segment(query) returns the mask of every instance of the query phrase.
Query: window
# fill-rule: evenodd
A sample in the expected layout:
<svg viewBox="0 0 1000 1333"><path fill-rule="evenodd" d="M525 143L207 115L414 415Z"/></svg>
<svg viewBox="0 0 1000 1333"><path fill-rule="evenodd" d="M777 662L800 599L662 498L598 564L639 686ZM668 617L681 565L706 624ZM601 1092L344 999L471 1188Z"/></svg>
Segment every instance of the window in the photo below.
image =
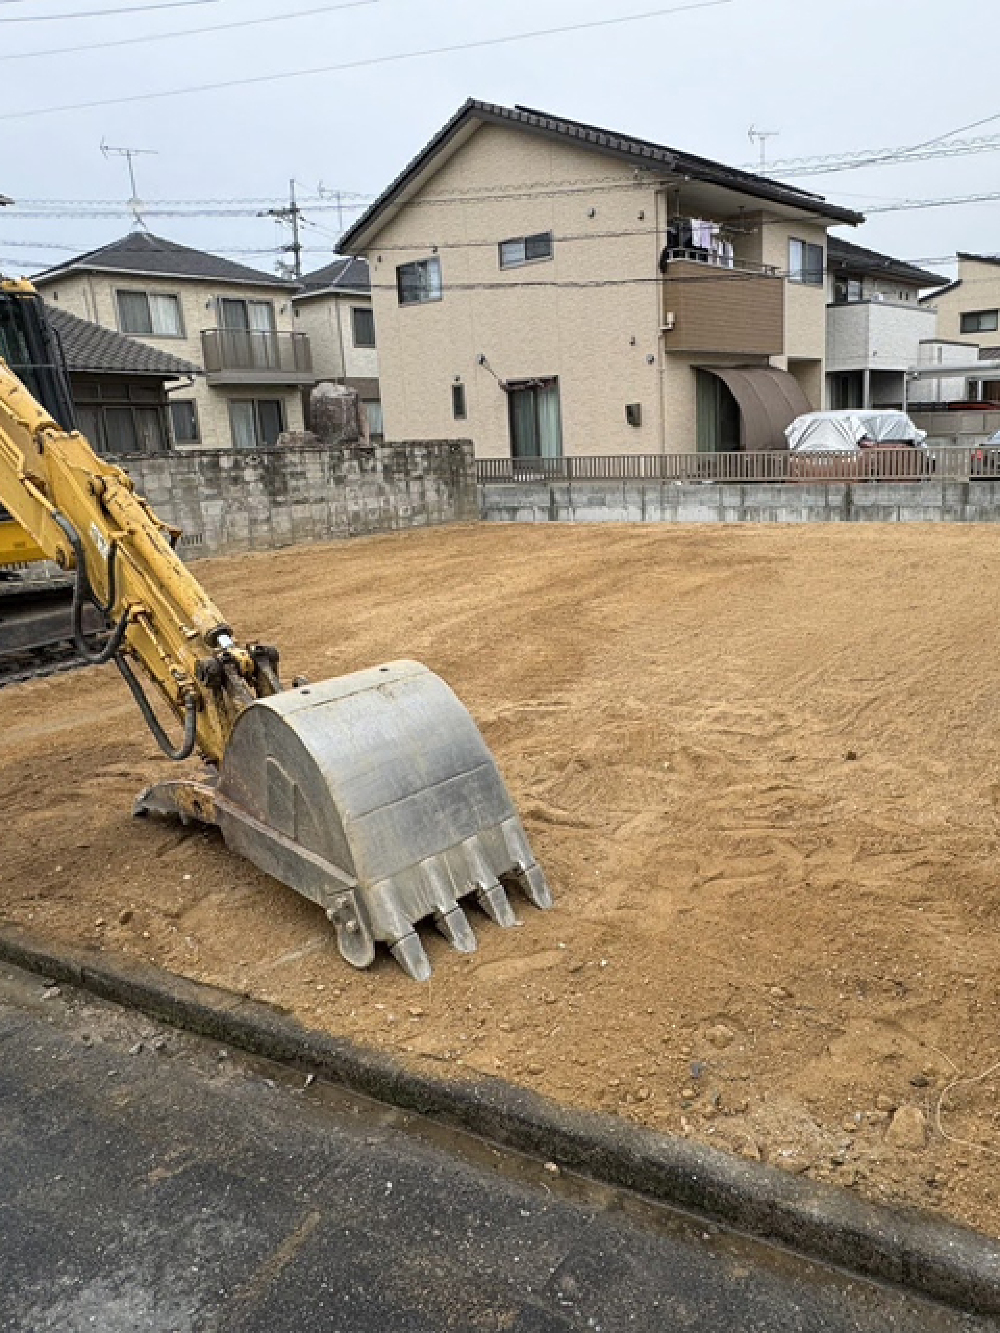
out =
<svg viewBox="0 0 1000 1333"><path fill-rule="evenodd" d="M501 242L499 246L499 260L501 268L519 267L527 263L553 258L553 239L551 231L518 238L514 238Z"/></svg>
<svg viewBox="0 0 1000 1333"><path fill-rule="evenodd" d="M241 298L219 298L217 304L218 319L220 327L217 334L219 354L222 366L228 369L275 369L280 367L280 350L275 327L274 303L266 300L245 300Z"/></svg>
<svg viewBox="0 0 1000 1333"><path fill-rule="evenodd" d="M453 417L457 420L464 420L467 416L466 390L464 384L453 384L451 388Z"/></svg>
<svg viewBox="0 0 1000 1333"><path fill-rule="evenodd" d="M173 400L169 406L172 432L175 444L187 444L200 442L199 422L196 404L194 400Z"/></svg>
<svg viewBox="0 0 1000 1333"><path fill-rule="evenodd" d="M234 330L247 330L257 332L273 332L275 328L275 319L273 302L264 300L246 300L238 298L220 298L218 302L218 314L220 326L225 329Z"/></svg>
<svg viewBox="0 0 1000 1333"><path fill-rule="evenodd" d="M368 428L369 438L381 440L384 436L384 430L382 406L381 402L376 400L362 402L366 416Z"/></svg>
<svg viewBox="0 0 1000 1333"><path fill-rule="evenodd" d="M405 305L442 300L442 286L440 260L435 257L430 259L408 263L397 267L397 286L399 305Z"/></svg>
<svg viewBox="0 0 1000 1333"><path fill-rule="evenodd" d="M517 458L562 457L561 420L558 381L552 378L508 384L508 409L512 457Z"/></svg>
<svg viewBox="0 0 1000 1333"><path fill-rule="evenodd" d="M847 277L837 277L834 281L834 304L843 304L859 302L863 299L863 285L861 280Z"/></svg>
<svg viewBox="0 0 1000 1333"><path fill-rule="evenodd" d="M372 348L376 347L374 317L373 310L369 307L351 307L353 343L356 348Z"/></svg>
<svg viewBox="0 0 1000 1333"><path fill-rule="evenodd" d="M179 298L175 295L127 290L118 290L117 297L120 330L123 334L137 336L184 337Z"/></svg>
<svg viewBox="0 0 1000 1333"><path fill-rule="evenodd" d="M238 449L254 449L274 446L284 428L283 404L280 400L234 400L230 400L231 433L234 447Z"/></svg>
<svg viewBox="0 0 1000 1333"><path fill-rule="evenodd" d="M960 329L963 334L982 332L994 332L998 330L998 318L1000 318L1000 311L995 309L972 312L965 312L961 314Z"/></svg>
<svg viewBox="0 0 1000 1333"><path fill-rule="evenodd" d="M789 280L811 285L822 286L824 281L824 246L790 238L789 245Z"/></svg>
<svg viewBox="0 0 1000 1333"><path fill-rule="evenodd" d="M122 456L142 454L162 454L168 450L169 444L166 408L161 385L133 384L109 380L77 381L74 386L78 427L98 454L104 456Z"/></svg>

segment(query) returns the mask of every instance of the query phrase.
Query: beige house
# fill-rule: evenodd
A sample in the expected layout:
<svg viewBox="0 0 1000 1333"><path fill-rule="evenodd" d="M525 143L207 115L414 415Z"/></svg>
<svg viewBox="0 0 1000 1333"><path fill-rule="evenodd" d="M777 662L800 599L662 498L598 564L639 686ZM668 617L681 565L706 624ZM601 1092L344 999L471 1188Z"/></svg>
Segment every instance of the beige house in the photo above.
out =
<svg viewBox="0 0 1000 1333"><path fill-rule="evenodd" d="M833 223L859 224L861 216L790 186L653 143L523 108L512 109L470 100L343 237L341 247L370 261L385 429L390 438L473 437L479 457L590 455L771 447L797 413L823 406L826 328L826 228Z"/></svg>
<svg viewBox="0 0 1000 1333"><path fill-rule="evenodd" d="M338 256L333 262L302 277L299 293L293 298L295 328L309 337L315 378L342 384L356 391L365 410L369 434L376 439L383 435L376 334L368 264L362 259Z"/></svg>
<svg viewBox="0 0 1000 1333"><path fill-rule="evenodd" d="M302 389L314 382L308 336L295 330L292 300L297 284L139 230L120 240L39 274L32 280L50 305L193 363L200 373L169 386L172 441L179 448L257 448L274 444L282 431L303 428Z"/></svg>
<svg viewBox="0 0 1000 1333"><path fill-rule="evenodd" d="M1000 348L1000 256L986 256L958 252L958 275L955 281L928 295L926 302L934 305L938 311L937 325L938 337L951 342L963 342L977 347Z"/></svg>

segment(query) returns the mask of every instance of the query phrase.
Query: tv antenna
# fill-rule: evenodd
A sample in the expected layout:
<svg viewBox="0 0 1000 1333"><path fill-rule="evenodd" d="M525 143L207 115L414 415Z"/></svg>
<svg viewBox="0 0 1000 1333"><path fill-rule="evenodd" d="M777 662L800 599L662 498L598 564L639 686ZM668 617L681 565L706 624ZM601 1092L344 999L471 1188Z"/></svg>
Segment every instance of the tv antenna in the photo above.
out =
<svg viewBox="0 0 1000 1333"><path fill-rule="evenodd" d="M754 125L751 125L748 132L748 138L751 143L759 143L760 149L760 170L763 172L766 168L766 143L769 138L777 137L781 131L758 130Z"/></svg>
<svg viewBox="0 0 1000 1333"><path fill-rule="evenodd" d="M142 202L138 195L134 162L134 158L141 155L158 155L156 150L110 146L102 137L100 148L103 155L108 159L113 156L125 158L127 162L131 191L131 196L127 203L132 212L134 227L145 229L146 225L142 215Z"/></svg>

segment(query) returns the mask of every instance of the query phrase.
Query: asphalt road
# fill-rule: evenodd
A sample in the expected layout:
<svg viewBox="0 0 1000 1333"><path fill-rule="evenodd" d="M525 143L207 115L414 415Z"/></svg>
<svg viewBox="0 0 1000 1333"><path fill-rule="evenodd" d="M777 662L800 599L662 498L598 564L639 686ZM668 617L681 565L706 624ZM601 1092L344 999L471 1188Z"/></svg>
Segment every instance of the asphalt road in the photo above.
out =
<svg viewBox="0 0 1000 1333"><path fill-rule="evenodd" d="M841 1274L590 1182L545 1171L544 1166L333 1089L155 1024L146 1018L4 967L0 971L0 1330L7 1333L410 1333L473 1329L525 1333L703 1330L766 1333L915 1330L925 1333L967 1333L996 1326Z"/></svg>

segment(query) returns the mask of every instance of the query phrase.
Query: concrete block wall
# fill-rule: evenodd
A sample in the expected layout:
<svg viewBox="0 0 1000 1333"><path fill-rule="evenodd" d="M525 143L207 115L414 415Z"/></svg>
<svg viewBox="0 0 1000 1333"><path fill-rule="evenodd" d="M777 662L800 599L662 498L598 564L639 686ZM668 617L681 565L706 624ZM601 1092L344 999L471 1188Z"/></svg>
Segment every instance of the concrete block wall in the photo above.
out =
<svg viewBox="0 0 1000 1333"><path fill-rule="evenodd" d="M485 522L753 523L860 522L1000 522L1000 481L929 481L913 482L718 484L624 481L488 483L480 487L480 515Z"/></svg>
<svg viewBox="0 0 1000 1333"><path fill-rule="evenodd" d="M389 443L370 447L310 445L277 448L255 452L213 449L126 459L123 464L161 519L183 529L179 550L186 559L297 544L479 518L473 445L470 440Z"/></svg>

